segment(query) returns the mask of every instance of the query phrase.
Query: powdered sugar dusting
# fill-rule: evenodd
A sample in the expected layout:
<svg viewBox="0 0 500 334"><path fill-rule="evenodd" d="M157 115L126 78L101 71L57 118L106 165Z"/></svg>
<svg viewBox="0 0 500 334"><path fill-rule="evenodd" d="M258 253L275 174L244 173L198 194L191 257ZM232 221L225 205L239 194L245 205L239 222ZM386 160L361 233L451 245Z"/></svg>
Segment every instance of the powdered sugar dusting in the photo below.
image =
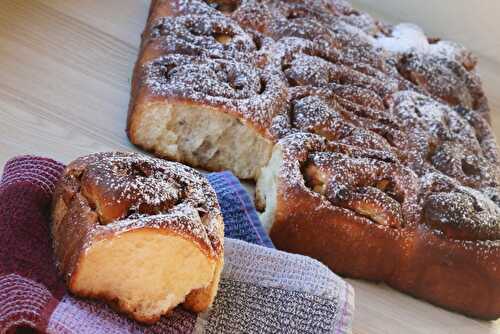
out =
<svg viewBox="0 0 500 334"><path fill-rule="evenodd" d="M462 61L464 55L468 52L460 45L450 41L434 40L430 40L419 26L409 23L401 23L393 27L389 36L381 35L377 38L372 39L374 46L396 54L412 53L413 52L425 54L430 54L451 60Z"/></svg>
<svg viewBox="0 0 500 334"><path fill-rule="evenodd" d="M167 17L159 19L152 27L149 32L149 37L152 42L157 42L156 48L160 49L162 53L180 53L192 55L203 55L215 58L247 58L256 50L256 46L250 35L246 34L236 23L222 16L187 15L178 17Z"/></svg>
<svg viewBox="0 0 500 334"><path fill-rule="evenodd" d="M427 53L432 52L432 48L425 34L421 28L413 24L403 23L404 24L399 24L394 27L390 36L384 36L374 40L375 47L379 47L391 52L398 53L404 53L413 51Z"/></svg>

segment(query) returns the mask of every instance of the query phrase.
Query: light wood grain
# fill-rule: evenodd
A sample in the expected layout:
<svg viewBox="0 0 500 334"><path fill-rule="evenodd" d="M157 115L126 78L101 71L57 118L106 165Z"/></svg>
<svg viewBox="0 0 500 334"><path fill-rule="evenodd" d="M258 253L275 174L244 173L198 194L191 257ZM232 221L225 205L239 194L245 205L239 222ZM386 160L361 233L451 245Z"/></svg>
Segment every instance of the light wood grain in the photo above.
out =
<svg viewBox="0 0 500 334"><path fill-rule="evenodd" d="M61 160L67 161L79 155L95 151L114 149L128 150L133 149L125 136L124 127L129 96L129 85L132 67L136 57L140 33L144 25L148 9L144 2L130 1L124 3L117 1L104 3L99 1L3 1L0 14L0 117L2 121L0 125L1 165L10 156L23 153L45 154Z"/></svg>
<svg viewBox="0 0 500 334"><path fill-rule="evenodd" d="M61 0L24 1L2 0L0 7L0 166L11 156L27 153L45 155L66 162L86 153L108 150L135 150L128 141L124 132L132 68L138 49L140 35L147 15L148 1L127 0L101 1L96 0L74 1ZM362 281L350 280L356 290L355 334L384 333L500 333L500 322L482 322L443 310L385 287ZM500 72L496 55L500 55L500 50L480 52L485 43L475 43L481 57L481 69L486 90L490 97L495 124L500 124L498 112L500 108ZM395 20L399 18L397 11L376 7L383 15ZM394 6L402 17L410 16L403 5ZM377 2L360 0L363 6L372 6ZM419 22L425 25L433 21L426 17ZM446 24L441 24L428 29L446 28ZM450 35L460 37L460 31L454 30ZM464 25L463 33L471 33ZM500 135L500 125L495 130Z"/></svg>

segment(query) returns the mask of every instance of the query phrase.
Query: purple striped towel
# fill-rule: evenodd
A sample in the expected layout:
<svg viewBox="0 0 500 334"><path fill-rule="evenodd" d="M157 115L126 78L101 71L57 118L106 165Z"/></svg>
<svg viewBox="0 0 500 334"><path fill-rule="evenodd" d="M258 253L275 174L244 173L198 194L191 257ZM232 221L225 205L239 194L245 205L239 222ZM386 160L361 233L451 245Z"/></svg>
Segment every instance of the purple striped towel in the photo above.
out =
<svg viewBox="0 0 500 334"><path fill-rule="evenodd" d="M219 292L212 308L201 314L194 314L179 308L153 326L143 326L115 312L101 302L76 298L67 292L54 267L49 230L50 221L48 212L54 185L65 166L50 159L28 156L11 159L6 165L0 183L0 295L0 334L32 329L39 332L56 333L239 333L274 333L278 332L297 333L349 333L353 315L353 290L349 285L318 262L309 258L275 250L259 223L257 215L250 199L236 178L229 173L214 173L207 176L219 196L226 226L225 253L225 263Z"/></svg>

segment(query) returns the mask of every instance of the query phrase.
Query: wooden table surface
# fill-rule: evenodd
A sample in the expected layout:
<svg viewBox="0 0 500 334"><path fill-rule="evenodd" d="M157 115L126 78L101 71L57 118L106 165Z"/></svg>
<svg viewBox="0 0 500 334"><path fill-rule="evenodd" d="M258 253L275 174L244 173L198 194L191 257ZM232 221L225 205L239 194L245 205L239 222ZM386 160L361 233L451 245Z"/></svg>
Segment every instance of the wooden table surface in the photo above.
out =
<svg viewBox="0 0 500 334"><path fill-rule="evenodd" d="M130 0L101 1L97 0L73 1L64 0L30 1L2 0L0 7L0 167L11 156L27 153L45 155L66 162L86 153L108 150L134 150L124 132L131 74L138 49L140 35L147 15L148 1ZM384 286L350 279L356 290L356 310L353 332L357 334L376 333L500 333L500 321L492 322L479 321L446 311L402 294ZM500 87L500 69L493 59L485 57L481 67L485 88L489 95L497 135L500 134L500 93L494 90ZM390 18L398 18L397 13L392 12Z"/></svg>

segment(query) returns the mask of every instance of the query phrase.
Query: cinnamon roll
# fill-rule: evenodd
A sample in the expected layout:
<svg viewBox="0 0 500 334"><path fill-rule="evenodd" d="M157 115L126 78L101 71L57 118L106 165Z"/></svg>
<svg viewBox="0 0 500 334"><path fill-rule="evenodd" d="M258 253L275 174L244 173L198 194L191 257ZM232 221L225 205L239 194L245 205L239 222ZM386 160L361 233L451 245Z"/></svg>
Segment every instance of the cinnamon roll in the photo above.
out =
<svg viewBox="0 0 500 334"><path fill-rule="evenodd" d="M174 162L163 161L132 153L99 153L80 158L69 164L57 186L54 198L52 232L56 262L59 270L64 277L71 292L79 296L101 299L140 322L153 323L179 304L189 310L200 312L206 310L214 300L223 263L223 222L215 193L206 179L193 169Z"/></svg>

